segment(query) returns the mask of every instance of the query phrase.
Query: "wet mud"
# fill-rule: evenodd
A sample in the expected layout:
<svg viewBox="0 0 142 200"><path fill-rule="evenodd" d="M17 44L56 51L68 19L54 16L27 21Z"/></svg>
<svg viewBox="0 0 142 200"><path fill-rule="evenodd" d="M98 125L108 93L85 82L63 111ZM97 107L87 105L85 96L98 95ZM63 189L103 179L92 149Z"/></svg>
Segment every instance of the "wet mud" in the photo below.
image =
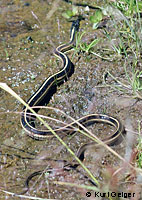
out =
<svg viewBox="0 0 142 200"><path fill-rule="evenodd" d="M2 0L0 3L0 82L4 82L9 86L22 98L26 101L36 90L45 79L62 68L61 63L54 55L54 49L59 45L69 41L69 34L71 23L61 16L65 10L70 9L70 5L62 1L51 1L37 0L33 1L11 0L6 1ZM38 141L28 137L22 128L20 122L20 114L24 106L0 88L0 174L0 199L21 199L18 197L14 197L1 191L3 190L18 194L23 191L26 178L33 172L50 168L56 168L60 171L54 173L50 178L48 173L33 178L30 183L31 189L24 195L53 199L86 199L87 190L58 185L51 183L56 180L79 184L90 184L82 175L73 170L68 172L62 170L64 163L53 160L65 160L72 161L72 157L56 138L48 139L44 141ZM67 54L75 65L75 72L69 80L59 88L57 93L53 97L48 105L62 110L68 115L76 119L91 113L104 113L119 118L128 129L132 126L133 131L135 131L135 138L134 145L137 141L138 131L138 127L141 123L142 114L141 111L142 103L140 100L134 99L129 91L123 93L107 86L116 83L111 77L107 77L107 84L109 85L104 84L103 77L109 71L115 76L123 79L125 75L124 66L125 58L121 55L116 55L113 50L112 45L113 39L108 41L104 29L93 30L87 19L81 22L80 31L86 31L82 40L88 43L92 41L95 37L102 39L93 49L94 52L110 59L103 59L90 53L71 51ZM104 148L94 148L86 150L84 164L100 182L108 184L115 188L115 184L118 180L113 184L111 180L113 172L122 166L122 161ZM63 137L63 139L75 153L82 144L89 142L88 138L77 133L75 135ZM89 128L92 132L102 139L113 132L113 131L108 125L97 125ZM127 143L125 136L122 143L113 147L113 149L125 158ZM115 28L108 19L106 30L112 33L111 37L117 39L117 34L115 34ZM51 113L50 117L55 117L64 121L64 117ZM84 174L86 173L79 166L79 170ZM48 111L42 113L48 116ZM80 12L84 12L82 7ZM55 126L52 121L51 125ZM130 67L128 62L128 68Z"/></svg>

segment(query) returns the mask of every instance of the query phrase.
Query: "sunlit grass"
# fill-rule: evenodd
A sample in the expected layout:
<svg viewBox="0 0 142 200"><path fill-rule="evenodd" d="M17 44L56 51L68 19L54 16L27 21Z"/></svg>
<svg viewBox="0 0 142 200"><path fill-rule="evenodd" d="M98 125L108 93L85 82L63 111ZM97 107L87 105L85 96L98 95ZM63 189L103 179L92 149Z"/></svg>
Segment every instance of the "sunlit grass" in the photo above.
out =
<svg viewBox="0 0 142 200"><path fill-rule="evenodd" d="M113 44L114 55L118 55L124 62L123 67L124 71L123 78L109 71L105 72L103 77L104 85L110 87L113 91L117 91L119 94L126 95L139 100L142 100L142 77L141 58L141 53L142 43L141 39L142 31L142 23L141 19L142 7L142 1L126 0L121 0L119 1L114 1L113 5L120 11L123 18L123 23L118 23L115 27L119 41L117 45ZM133 158L133 165L139 167L137 168L142 169L142 145L141 126L141 122L139 121L138 133L136 137L137 137L137 145L136 143L134 151L136 151L136 155L131 155ZM130 181L132 181L134 177L138 179L139 175L133 173L133 175L129 171ZM112 40L111 39L111 34L108 34L108 39ZM114 16L112 18L115 23ZM107 78L109 78L109 84ZM134 186L135 188L135 183Z"/></svg>
<svg viewBox="0 0 142 200"><path fill-rule="evenodd" d="M131 0L131 1L124 0L122 1L116 1L113 3L119 11L123 17L123 23L121 24L114 25L115 26L119 41L118 45L113 44L113 46L114 54L118 54L118 56L122 56L122 57L125 61L124 65L123 66L125 74L125 76L123 79L118 77L111 72L107 72L108 76L110 76L115 83L113 84L109 84L108 85L106 81L104 81L106 85L111 87L112 88L117 91L121 91L121 93L129 95L133 97L134 98L142 99L142 70L139 68L137 66L140 61L141 49L142 45L140 37L141 32L142 34L140 15L140 10L142 13L142 5L140 2ZM111 39L111 34L107 33L107 36L110 41ZM112 20L113 20L115 24L115 17L112 16ZM133 63L132 64L129 58L131 54L131 59ZM127 65L129 65L129 71ZM140 30L138 31L135 30Z"/></svg>
<svg viewBox="0 0 142 200"><path fill-rule="evenodd" d="M104 81L105 85L110 87L117 91L120 91L121 93L129 95L133 97L133 98L142 99L142 81L141 79L142 71L137 70L133 70L135 71L131 73L131 77L129 76L127 72L126 73L126 80L123 84L123 80L118 80L120 79L113 76L108 70L107 75L111 77L114 82L115 80L115 83L113 84L107 84L106 80L105 79L104 77ZM126 82L127 80L127 84Z"/></svg>
<svg viewBox="0 0 142 200"><path fill-rule="evenodd" d="M139 132L138 138L137 151L138 151L137 155L137 159L136 162L138 167L141 168L142 168L142 142L141 131L140 122L139 120L138 129L138 134Z"/></svg>
<svg viewBox="0 0 142 200"><path fill-rule="evenodd" d="M81 33L79 32L76 36L76 45L74 47L74 55L80 52L83 52L87 54L92 54L102 59L107 60L111 60L111 58L102 56L96 53L93 48L99 44L99 41L102 39L98 38L95 38L92 42L88 43L87 42L83 42L82 38L84 38L82 37L88 34L84 31L85 32Z"/></svg>

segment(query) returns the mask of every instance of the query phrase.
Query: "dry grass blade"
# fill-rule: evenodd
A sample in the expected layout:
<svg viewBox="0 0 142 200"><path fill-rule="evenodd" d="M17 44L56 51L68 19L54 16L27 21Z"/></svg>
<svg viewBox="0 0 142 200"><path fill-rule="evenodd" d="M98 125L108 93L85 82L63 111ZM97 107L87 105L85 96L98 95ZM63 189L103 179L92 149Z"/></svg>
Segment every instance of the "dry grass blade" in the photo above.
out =
<svg viewBox="0 0 142 200"><path fill-rule="evenodd" d="M51 18L55 11L58 9L60 0L55 0L52 5L52 7L50 11L48 13L46 17L47 20Z"/></svg>
<svg viewBox="0 0 142 200"><path fill-rule="evenodd" d="M23 195L16 195L15 193L9 192L5 190L1 190L0 188L0 191L7 194L12 196L13 197L17 197L26 199L39 200L56 200L54 199L48 199L35 197Z"/></svg>
<svg viewBox="0 0 142 200"><path fill-rule="evenodd" d="M27 109L31 111L37 118L38 119L42 122L45 127L52 132L52 133L61 143L61 144L65 146L65 147L68 151L76 160L88 174L90 177L96 184L97 185L99 186L99 182L97 180L93 175L85 166L75 154L68 146L55 132L44 120L40 117L39 116L29 105L24 102L25 101L21 99L20 96L17 95L7 84L3 83L0 82L0 87L4 90L6 91L13 96L25 106L27 107Z"/></svg>
<svg viewBox="0 0 142 200"><path fill-rule="evenodd" d="M55 184L66 186L80 188L90 190L97 191L101 191L99 189L93 186L80 185L73 183L67 182L57 181L53 181L54 185Z"/></svg>

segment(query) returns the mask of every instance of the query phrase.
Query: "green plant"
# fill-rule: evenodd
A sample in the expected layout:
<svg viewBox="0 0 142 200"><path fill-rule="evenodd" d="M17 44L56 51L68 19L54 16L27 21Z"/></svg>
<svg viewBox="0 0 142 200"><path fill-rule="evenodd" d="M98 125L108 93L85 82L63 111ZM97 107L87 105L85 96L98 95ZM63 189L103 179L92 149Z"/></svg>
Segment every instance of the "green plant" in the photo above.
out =
<svg viewBox="0 0 142 200"><path fill-rule="evenodd" d="M107 72L107 75L111 77L115 83L110 85L106 84L107 85L116 90L120 91L125 94L129 94L133 96L135 98L142 99L142 70L137 68L137 63L139 63L141 52L141 48L142 44L141 39L142 27L141 25L140 14L142 10L142 2L135 0L137 1L131 0L123 0L119 1L115 1L112 5L114 6L106 6L106 7L102 9L103 14L111 17L113 25L116 30L115 34L117 38L115 38L116 43L112 43L112 45L114 52L114 57L115 55L122 56L119 58L125 58L125 62L124 67L125 77L123 78L124 79L115 77L109 72ZM112 34L107 31L106 32L106 36L111 43L112 39ZM129 72L126 66L130 65ZM129 58L131 57L133 63L132 64ZM106 83L105 79L104 82Z"/></svg>
<svg viewBox="0 0 142 200"><path fill-rule="evenodd" d="M142 71L136 70L133 74L133 76L131 80L131 83L134 94L135 94L140 91L142 90Z"/></svg>
<svg viewBox="0 0 142 200"><path fill-rule="evenodd" d="M137 70L133 70L131 78L127 71L125 67L125 72L127 81L128 82L124 84L123 81L119 81L119 79L114 77L110 72L107 72L107 75L111 77L116 83L117 84L107 84L105 80L105 77L104 79L104 83L108 86L114 89L122 92L123 93L127 93L132 94L134 98L142 99L142 93L141 95L142 89L142 81L141 79L142 71Z"/></svg>
<svg viewBox="0 0 142 200"><path fill-rule="evenodd" d="M62 16L67 19L71 19L70 18L77 15L78 13L78 7L76 6L72 6L72 10L66 10L66 11L62 13Z"/></svg>
<svg viewBox="0 0 142 200"><path fill-rule="evenodd" d="M142 168L142 142L141 131L140 122L139 120L138 129L139 137L138 138L137 151L138 151L137 154L137 164L139 168Z"/></svg>
<svg viewBox="0 0 142 200"><path fill-rule="evenodd" d="M118 55L126 54L125 55L127 58L127 52L124 44L121 39L119 43L117 46L114 44L112 45L115 52L117 52Z"/></svg>
<svg viewBox="0 0 142 200"><path fill-rule="evenodd" d="M106 58L98 54L93 51L93 47L94 47L99 43L100 39L97 39L97 38L92 41L92 42L88 44L88 43L82 41L82 38L86 32L85 31L82 33L79 32L76 37L76 46L74 47L75 53L76 54L78 52L82 51L88 54L92 54L105 60L111 60L110 58Z"/></svg>
<svg viewBox="0 0 142 200"><path fill-rule="evenodd" d="M76 38L76 44L74 48L75 52L78 52L82 49L80 47L82 42L82 38L85 33L85 30L83 33L79 33L81 32L77 33Z"/></svg>
<svg viewBox="0 0 142 200"><path fill-rule="evenodd" d="M90 16L90 21L93 25L93 29L96 29L97 28L100 21L102 20L103 16L102 12L99 8L99 10L96 10L94 14L95 15Z"/></svg>
<svg viewBox="0 0 142 200"><path fill-rule="evenodd" d="M135 13L137 13L139 7L139 11L142 12L142 3L141 1L133 0L122 0L120 1L115 1L114 4L115 6L123 12L124 12L126 16L130 16L134 14Z"/></svg>
<svg viewBox="0 0 142 200"><path fill-rule="evenodd" d="M85 52L88 53L90 52L91 53L92 48L97 45L100 40L101 39L94 39L91 43L87 44L86 42L82 43L80 43L80 49Z"/></svg>

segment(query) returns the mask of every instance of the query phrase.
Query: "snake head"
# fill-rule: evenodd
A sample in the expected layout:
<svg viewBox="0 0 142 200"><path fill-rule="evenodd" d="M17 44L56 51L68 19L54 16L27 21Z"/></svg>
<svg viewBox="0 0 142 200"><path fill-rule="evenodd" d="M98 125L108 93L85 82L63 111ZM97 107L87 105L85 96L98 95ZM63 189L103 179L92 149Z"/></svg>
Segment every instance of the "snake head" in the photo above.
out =
<svg viewBox="0 0 142 200"><path fill-rule="evenodd" d="M70 31L70 36L73 30L75 32L79 30L80 22L81 20L85 20L85 19L82 15L78 15L78 18L76 20L72 20L69 22L73 22L72 23Z"/></svg>
<svg viewBox="0 0 142 200"><path fill-rule="evenodd" d="M77 31L79 30L80 23L80 19L78 19L72 22L71 30L71 32L74 27L76 32Z"/></svg>
<svg viewBox="0 0 142 200"><path fill-rule="evenodd" d="M71 34L73 30L75 32L79 30L80 22L81 21L79 17L78 19L73 21L71 27L70 32Z"/></svg>

